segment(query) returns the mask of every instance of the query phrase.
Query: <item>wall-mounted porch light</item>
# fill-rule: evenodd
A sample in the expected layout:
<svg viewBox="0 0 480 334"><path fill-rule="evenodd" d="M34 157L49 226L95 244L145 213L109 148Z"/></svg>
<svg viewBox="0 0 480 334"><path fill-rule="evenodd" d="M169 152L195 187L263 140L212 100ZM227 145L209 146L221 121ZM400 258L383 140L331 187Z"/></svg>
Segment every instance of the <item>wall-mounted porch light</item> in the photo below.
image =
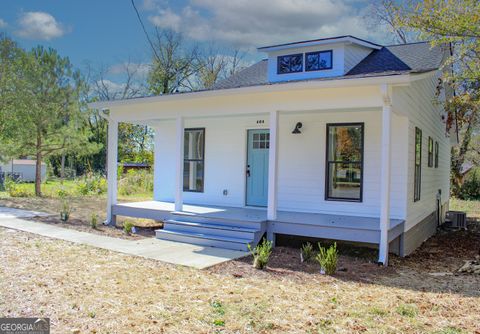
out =
<svg viewBox="0 0 480 334"><path fill-rule="evenodd" d="M292 134L301 134L301 133L300 129L302 128L302 124L301 122L297 122L293 131L292 130Z"/></svg>

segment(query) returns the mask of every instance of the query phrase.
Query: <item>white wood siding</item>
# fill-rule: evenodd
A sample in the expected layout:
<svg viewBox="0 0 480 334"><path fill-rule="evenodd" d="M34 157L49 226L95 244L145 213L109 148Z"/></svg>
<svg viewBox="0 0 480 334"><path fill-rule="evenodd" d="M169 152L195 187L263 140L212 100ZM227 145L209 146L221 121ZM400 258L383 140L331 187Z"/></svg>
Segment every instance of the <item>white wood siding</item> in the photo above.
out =
<svg viewBox="0 0 480 334"><path fill-rule="evenodd" d="M406 114L409 120L408 125L408 135L405 139L408 144L408 171L407 210L406 231L412 227L436 210L436 196L438 189L442 189L442 203L448 202L450 189L449 177L450 167L450 140L445 134L445 125L442 119L443 110L435 96L438 74L431 77L414 82L408 87L395 88L393 97L395 110ZM421 200L413 202L414 190L414 165L415 143L415 126L422 130L422 159L421 164L422 168L421 181ZM432 137L434 141L439 141L439 168L428 167L428 137Z"/></svg>
<svg viewBox="0 0 480 334"><path fill-rule="evenodd" d="M278 192L279 210L332 213L378 217L380 212L380 173L381 109L367 111L358 111L327 113L289 114L281 116L280 120ZM326 123L347 123L349 122L361 122L365 124L364 153L363 198L362 203L325 200ZM392 154L392 185L391 218L405 218L405 190L403 186L406 182L406 175L398 162L402 156L406 156L406 146L400 141L396 139L401 137L402 126L394 127L394 133L392 137L392 146L397 154ZM298 135L290 134L297 121L303 122L302 134Z"/></svg>
<svg viewBox="0 0 480 334"><path fill-rule="evenodd" d="M303 212L332 213L378 217L380 210L379 186L380 176L379 170L381 125L381 108L371 109L346 110L325 112L297 112L281 113L279 120L278 203L278 209ZM205 193L184 193L184 203L237 206L245 206L246 133L249 128L268 128L268 114L255 116L233 117L221 117L185 120L185 127L205 127ZM325 200L325 169L326 123L361 122L365 123L364 178L363 203L357 203ZM402 131L407 131L407 121L394 115L395 128L392 138L392 148L396 151L392 156L392 204L391 214L392 218L405 218L406 191L405 187L407 174L402 162L407 156L407 147L402 140ZM160 148L159 189L159 200L173 201L175 172L174 155L175 130L174 121L163 121L158 128ZM303 122L302 133L297 135L291 133L297 121ZM228 190L228 195L223 195L223 190ZM258 120L265 122L257 124Z"/></svg>

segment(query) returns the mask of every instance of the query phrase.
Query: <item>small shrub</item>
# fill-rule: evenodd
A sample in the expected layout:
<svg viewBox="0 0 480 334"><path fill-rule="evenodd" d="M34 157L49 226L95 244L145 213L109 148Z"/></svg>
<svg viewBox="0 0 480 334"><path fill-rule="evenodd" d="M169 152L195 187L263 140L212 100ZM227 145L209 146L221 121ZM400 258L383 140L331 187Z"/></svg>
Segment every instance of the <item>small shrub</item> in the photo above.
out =
<svg viewBox="0 0 480 334"><path fill-rule="evenodd" d="M328 275L332 275L336 272L338 259L338 253L336 243L335 243L327 249L323 247L318 242L319 252L316 257L316 258L320 265L323 272Z"/></svg>
<svg viewBox="0 0 480 334"><path fill-rule="evenodd" d="M305 262L310 260L314 257L315 253L313 247L313 246L311 243L307 242L307 243L302 245L301 252L301 262Z"/></svg>
<svg viewBox="0 0 480 334"><path fill-rule="evenodd" d="M65 222L69 220L70 215L72 211L72 209L70 206L69 202L65 199L62 202L62 206L60 212L60 219Z"/></svg>
<svg viewBox="0 0 480 334"><path fill-rule="evenodd" d="M120 179L118 184L118 188L119 194L126 196L134 194L149 193L153 192L153 175L152 171L148 170L129 170L127 173L122 175Z"/></svg>
<svg viewBox="0 0 480 334"><path fill-rule="evenodd" d="M7 177L4 182L4 186L10 197L28 197L33 196L32 192L27 190L27 188L23 187L22 186L22 185L16 182L9 177Z"/></svg>
<svg viewBox="0 0 480 334"><path fill-rule="evenodd" d="M60 198L64 198L68 196L68 194L67 190L63 187L62 187L57 190L57 196Z"/></svg>
<svg viewBox="0 0 480 334"><path fill-rule="evenodd" d="M216 314L223 315L225 314L225 311L223 306L221 302L216 300L215 299L212 303L211 301L211 305L214 310Z"/></svg>
<svg viewBox="0 0 480 334"><path fill-rule="evenodd" d="M98 225L98 215L94 213L91 215L90 224L91 228L93 229L97 229Z"/></svg>
<svg viewBox="0 0 480 334"><path fill-rule="evenodd" d="M85 196L88 195L101 195L107 191L107 183L106 178L99 174L87 173L81 178L77 180L77 184L76 188L78 193Z"/></svg>
<svg viewBox="0 0 480 334"><path fill-rule="evenodd" d="M217 326L221 327L225 326L225 321L221 319L215 319L213 322L214 325Z"/></svg>
<svg viewBox="0 0 480 334"><path fill-rule="evenodd" d="M258 244L253 250L250 245L251 244L248 244L248 248L250 251L254 259L253 266L257 269L264 269L267 265L272 251L273 243L270 241L264 239L262 243Z"/></svg>
<svg viewBox="0 0 480 334"><path fill-rule="evenodd" d="M401 305L400 305L396 308L396 312L401 315L407 317L413 318L418 314L418 310L415 304L403 304Z"/></svg>
<svg viewBox="0 0 480 334"><path fill-rule="evenodd" d="M134 225L130 220L129 222L128 220L124 222L123 227L123 231L128 235L130 235L131 234L134 227Z"/></svg>
<svg viewBox="0 0 480 334"><path fill-rule="evenodd" d="M13 187L8 191L10 196L13 197L29 197L33 196L33 193L24 188L16 186L14 187Z"/></svg>

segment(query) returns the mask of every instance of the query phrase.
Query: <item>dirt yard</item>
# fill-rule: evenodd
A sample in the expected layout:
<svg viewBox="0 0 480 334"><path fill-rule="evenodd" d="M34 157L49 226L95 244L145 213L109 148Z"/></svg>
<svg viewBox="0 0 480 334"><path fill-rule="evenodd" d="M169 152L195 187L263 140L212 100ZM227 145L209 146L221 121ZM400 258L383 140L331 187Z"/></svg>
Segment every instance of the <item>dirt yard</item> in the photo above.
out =
<svg viewBox="0 0 480 334"><path fill-rule="evenodd" d="M53 197L0 198L0 206L10 207L51 213L53 216L35 218L35 220L81 231L128 239L138 239L144 237L150 237L154 236L154 230L162 227L163 223L154 221L149 219L141 219L126 217L118 217L117 222L117 229L112 229L101 225L105 218L106 199L98 196L84 196L82 197L72 197L68 198L68 203L72 209L71 218L66 222L61 221L59 213L62 206L62 199ZM138 233L134 235L126 235L122 229L123 223L128 220L133 223ZM96 214L98 223L96 229L92 229L90 223L92 218L92 214ZM139 201L143 198L120 198L121 201Z"/></svg>
<svg viewBox="0 0 480 334"><path fill-rule="evenodd" d="M82 333L451 333L480 333L480 277L469 274L458 274L454 271L477 253L480 245L480 232L477 224L470 232L443 233L433 238L411 257L405 259L393 258L389 268L379 267L363 258L341 255L339 265L340 271L333 277L320 275L318 265L312 262L300 264L298 250L284 247L275 249L267 270L259 271L252 268L250 257L234 261L201 271L162 263L0 228L0 312L1 316L42 316L51 318L54 333L71 333L78 329Z"/></svg>

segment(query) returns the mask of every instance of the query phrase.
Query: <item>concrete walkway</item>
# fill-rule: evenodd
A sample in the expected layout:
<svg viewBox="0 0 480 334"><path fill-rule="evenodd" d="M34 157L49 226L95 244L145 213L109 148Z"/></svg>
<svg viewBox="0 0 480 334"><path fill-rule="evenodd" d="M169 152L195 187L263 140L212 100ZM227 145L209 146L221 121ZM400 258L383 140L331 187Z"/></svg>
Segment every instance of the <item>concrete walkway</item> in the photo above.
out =
<svg viewBox="0 0 480 334"><path fill-rule="evenodd" d="M0 226L36 234L43 236L91 246L136 256L202 269L224 262L247 255L248 253L244 252L217 248L200 246L150 238L138 240L128 240L89 233L38 222L24 220L23 218L47 215L45 213L0 207Z"/></svg>

